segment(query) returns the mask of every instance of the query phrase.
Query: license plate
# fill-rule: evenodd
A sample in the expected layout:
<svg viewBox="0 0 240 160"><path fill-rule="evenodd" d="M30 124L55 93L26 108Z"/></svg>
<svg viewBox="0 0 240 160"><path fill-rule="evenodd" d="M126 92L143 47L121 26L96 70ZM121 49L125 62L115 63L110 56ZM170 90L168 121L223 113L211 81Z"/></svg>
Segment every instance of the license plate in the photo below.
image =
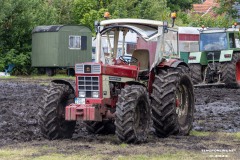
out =
<svg viewBox="0 0 240 160"><path fill-rule="evenodd" d="M75 104L85 104L85 98L75 98Z"/></svg>

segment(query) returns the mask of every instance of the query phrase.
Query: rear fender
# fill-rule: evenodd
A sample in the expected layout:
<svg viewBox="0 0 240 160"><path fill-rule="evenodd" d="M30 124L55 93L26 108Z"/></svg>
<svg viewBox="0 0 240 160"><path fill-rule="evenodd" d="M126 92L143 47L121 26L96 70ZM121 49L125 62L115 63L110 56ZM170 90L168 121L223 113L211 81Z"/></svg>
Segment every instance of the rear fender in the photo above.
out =
<svg viewBox="0 0 240 160"><path fill-rule="evenodd" d="M159 67L171 67L175 68L179 66L179 65L183 65L189 68L187 63L184 62L177 59L172 59L164 61L159 64Z"/></svg>
<svg viewBox="0 0 240 160"><path fill-rule="evenodd" d="M63 80L52 80L51 82L59 84L63 84L67 85L71 88L73 92L75 91L71 84L67 81Z"/></svg>

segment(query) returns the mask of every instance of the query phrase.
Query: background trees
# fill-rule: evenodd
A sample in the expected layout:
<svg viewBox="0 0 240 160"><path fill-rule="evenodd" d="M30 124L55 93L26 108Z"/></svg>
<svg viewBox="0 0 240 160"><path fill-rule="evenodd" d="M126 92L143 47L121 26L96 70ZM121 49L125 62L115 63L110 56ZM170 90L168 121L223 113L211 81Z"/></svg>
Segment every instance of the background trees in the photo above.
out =
<svg viewBox="0 0 240 160"><path fill-rule="evenodd" d="M178 13L177 24L180 26L200 26L203 24L210 27L228 27L233 21L237 13L231 8L235 1L240 2L240 0L218 0L221 8L215 9L219 15L215 18L208 16L202 16L189 14L193 3L197 3L202 0L183 0L179 1L171 0L95 0L16 0L0 0L1 9L0 7L0 71L4 71L4 67L9 64L14 63L15 65L15 74L28 74L32 73L30 57L31 59L31 33L34 27L40 25L69 24L82 24L88 26L94 31L94 20L103 20L103 15L105 11L109 11L112 18L137 18L161 20L166 20L170 21L170 15L171 11L176 10Z"/></svg>

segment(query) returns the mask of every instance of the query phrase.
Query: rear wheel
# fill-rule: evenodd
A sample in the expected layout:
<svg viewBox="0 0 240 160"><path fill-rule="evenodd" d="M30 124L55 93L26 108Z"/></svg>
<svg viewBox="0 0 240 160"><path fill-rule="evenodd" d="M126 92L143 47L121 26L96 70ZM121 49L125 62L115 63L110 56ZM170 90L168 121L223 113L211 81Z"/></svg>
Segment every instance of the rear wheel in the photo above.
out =
<svg viewBox="0 0 240 160"><path fill-rule="evenodd" d="M239 87L240 85L240 53L233 53L232 61L228 62L225 62L221 63L222 69L222 81L227 85L225 86L232 87Z"/></svg>
<svg viewBox="0 0 240 160"><path fill-rule="evenodd" d="M44 91L45 92L41 98L40 97L40 102L38 103L39 107L39 114L38 112L39 119L39 123L41 130L42 135L46 138L51 140L63 138L71 138L75 128L76 122L74 121L65 121L65 107L70 104L74 102L74 91L68 86L69 85L52 83L49 89Z"/></svg>
<svg viewBox="0 0 240 160"><path fill-rule="evenodd" d="M189 69L190 67L192 81L194 85L197 84L201 83L203 80L202 72L202 68L201 64L189 64Z"/></svg>
<svg viewBox="0 0 240 160"><path fill-rule="evenodd" d="M116 120L115 118L116 133L119 139L124 142L129 143L140 143L146 141L149 127L150 113L149 107L149 103L147 91L145 87L138 85L132 85L130 86L126 86L120 93L116 107Z"/></svg>
<svg viewBox="0 0 240 160"><path fill-rule="evenodd" d="M158 75L155 76L155 80L153 84L153 92L151 96L152 100L151 106L152 108L152 113L153 127L157 136L160 137L166 137L173 134L188 135L192 127L194 106L194 99L193 86L188 74L185 66L180 66L176 68L160 69Z"/></svg>
<svg viewBox="0 0 240 160"><path fill-rule="evenodd" d="M46 68L46 74L49 76L54 76L56 73L56 69L54 68Z"/></svg>

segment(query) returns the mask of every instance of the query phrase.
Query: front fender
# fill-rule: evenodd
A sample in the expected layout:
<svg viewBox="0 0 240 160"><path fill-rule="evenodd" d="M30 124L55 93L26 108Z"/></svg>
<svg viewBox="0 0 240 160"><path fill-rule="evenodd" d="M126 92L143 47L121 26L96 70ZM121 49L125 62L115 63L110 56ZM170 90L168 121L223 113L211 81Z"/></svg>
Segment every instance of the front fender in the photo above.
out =
<svg viewBox="0 0 240 160"><path fill-rule="evenodd" d="M168 59L170 60L166 60L162 62L157 66L162 67L171 67L175 68L179 66L180 65L181 65L185 66L189 68L187 63L184 62L180 60L176 59Z"/></svg>
<svg viewBox="0 0 240 160"><path fill-rule="evenodd" d="M64 84L69 86L72 90L74 93L75 90L69 82L64 80L52 80L51 82L59 84Z"/></svg>

